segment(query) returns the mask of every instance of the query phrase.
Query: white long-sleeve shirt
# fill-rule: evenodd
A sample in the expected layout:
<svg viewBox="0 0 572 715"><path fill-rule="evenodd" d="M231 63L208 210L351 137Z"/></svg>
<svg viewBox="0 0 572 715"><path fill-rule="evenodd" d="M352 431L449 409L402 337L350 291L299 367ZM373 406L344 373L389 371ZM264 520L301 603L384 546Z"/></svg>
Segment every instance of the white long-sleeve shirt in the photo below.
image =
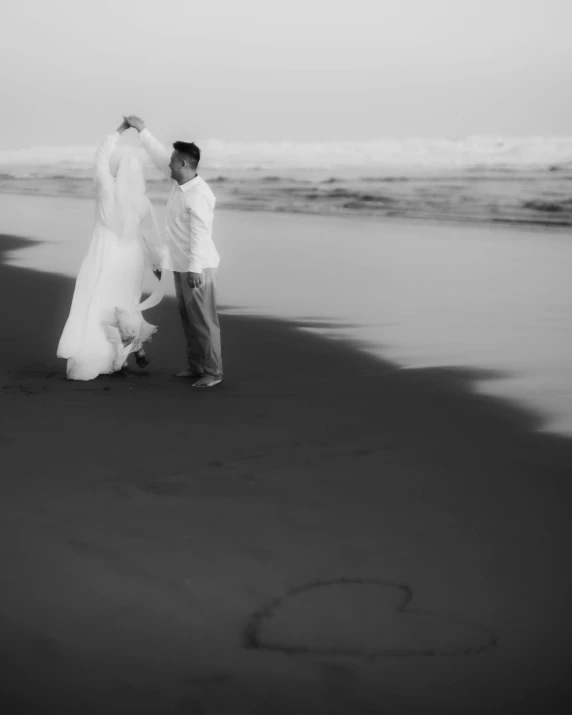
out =
<svg viewBox="0 0 572 715"><path fill-rule="evenodd" d="M166 214L166 256L164 267L177 272L187 272L202 273L204 268L216 268L220 262L220 258L212 238L213 215L216 199L208 184L199 175L182 185L171 179L172 189L167 201ZM167 178L171 177L169 166L171 153L145 128L138 135L151 159Z"/></svg>

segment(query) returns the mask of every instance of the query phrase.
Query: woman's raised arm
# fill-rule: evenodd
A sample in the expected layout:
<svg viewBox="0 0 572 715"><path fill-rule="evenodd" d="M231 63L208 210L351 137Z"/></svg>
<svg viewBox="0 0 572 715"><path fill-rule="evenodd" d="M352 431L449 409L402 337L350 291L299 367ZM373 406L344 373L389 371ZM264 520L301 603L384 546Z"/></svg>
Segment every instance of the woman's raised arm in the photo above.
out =
<svg viewBox="0 0 572 715"><path fill-rule="evenodd" d="M113 178L110 166L110 158L117 144L120 134L119 129L113 133L105 136L103 140L98 147L94 159L94 179L96 191L98 194L107 189L110 190L113 186Z"/></svg>

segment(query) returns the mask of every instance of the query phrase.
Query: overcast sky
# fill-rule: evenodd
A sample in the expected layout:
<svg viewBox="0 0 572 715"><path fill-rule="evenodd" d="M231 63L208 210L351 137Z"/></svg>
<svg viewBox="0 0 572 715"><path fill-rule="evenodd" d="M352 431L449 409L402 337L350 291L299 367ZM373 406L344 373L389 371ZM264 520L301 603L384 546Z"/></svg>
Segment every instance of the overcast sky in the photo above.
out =
<svg viewBox="0 0 572 715"><path fill-rule="evenodd" d="M473 134L502 135L572 135L571 46L572 0L200 0L0 0L1 149L43 144L91 144L120 121L122 113L139 113L158 136L242 140L356 140L386 137L462 137Z"/></svg>

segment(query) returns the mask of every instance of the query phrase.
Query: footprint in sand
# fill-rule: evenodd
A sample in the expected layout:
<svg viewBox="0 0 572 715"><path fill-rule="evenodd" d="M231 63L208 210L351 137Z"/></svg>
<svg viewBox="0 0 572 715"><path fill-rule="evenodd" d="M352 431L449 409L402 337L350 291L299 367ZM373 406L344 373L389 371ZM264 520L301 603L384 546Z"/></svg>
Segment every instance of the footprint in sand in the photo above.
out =
<svg viewBox="0 0 572 715"><path fill-rule="evenodd" d="M413 596L408 585L372 579L340 579L314 583L292 590L284 596L266 604L252 614L245 630L245 647L278 651L284 653L340 655L371 658L389 656L467 655L485 652L497 645L496 635L480 624L464 621L445 614L407 608Z"/></svg>
<svg viewBox="0 0 572 715"><path fill-rule="evenodd" d="M47 386L43 384L25 384L19 383L17 384L8 384L2 386L2 390L8 394L29 396L42 393L47 389Z"/></svg>

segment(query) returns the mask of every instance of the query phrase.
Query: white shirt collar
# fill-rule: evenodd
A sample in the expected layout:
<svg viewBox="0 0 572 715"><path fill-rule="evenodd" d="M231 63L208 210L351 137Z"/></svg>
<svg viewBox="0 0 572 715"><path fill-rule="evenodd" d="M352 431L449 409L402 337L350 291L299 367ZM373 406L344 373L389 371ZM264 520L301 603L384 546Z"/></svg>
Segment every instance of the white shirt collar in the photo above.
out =
<svg viewBox="0 0 572 715"><path fill-rule="evenodd" d="M198 174L192 179L188 181L183 184L178 185L181 191L185 192L189 190L197 181L200 178Z"/></svg>

